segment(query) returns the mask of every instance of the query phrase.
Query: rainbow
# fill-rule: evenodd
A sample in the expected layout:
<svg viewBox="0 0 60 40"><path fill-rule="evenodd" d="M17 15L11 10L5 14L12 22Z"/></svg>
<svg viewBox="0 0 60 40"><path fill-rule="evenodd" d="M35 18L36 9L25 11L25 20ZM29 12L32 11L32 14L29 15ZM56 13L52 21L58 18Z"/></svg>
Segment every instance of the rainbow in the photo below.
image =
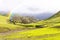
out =
<svg viewBox="0 0 60 40"><path fill-rule="evenodd" d="M9 12L8 14L8 18L9 20L12 14L12 12Z"/></svg>

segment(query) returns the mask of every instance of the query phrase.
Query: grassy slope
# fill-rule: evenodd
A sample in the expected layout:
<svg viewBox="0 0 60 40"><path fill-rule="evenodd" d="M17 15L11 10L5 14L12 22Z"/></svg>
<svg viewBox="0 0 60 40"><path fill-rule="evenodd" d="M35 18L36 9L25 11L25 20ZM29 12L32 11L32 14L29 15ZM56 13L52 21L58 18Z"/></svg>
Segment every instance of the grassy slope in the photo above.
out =
<svg viewBox="0 0 60 40"><path fill-rule="evenodd" d="M39 40L42 39L40 40L46 39L46 40L50 39L48 40L55 39L57 40L58 38L59 36L60 38L60 30L59 29L51 28L41 28L43 29L38 29L25 31L14 33L13 33L4 37L7 39L11 38L9 39L13 40L14 39L27 40ZM54 39L54 37L55 37L55 38Z"/></svg>
<svg viewBox="0 0 60 40"><path fill-rule="evenodd" d="M8 20L7 18L9 17L1 16L0 14L0 30L4 31L4 30L7 31L9 30L7 29L12 30L14 30L18 28L21 28L22 26L15 25L8 23L7 19ZM0 32L1 32L2 31L0 31Z"/></svg>
<svg viewBox="0 0 60 40"><path fill-rule="evenodd" d="M60 37L60 29L57 29L57 28L39 28L39 29L35 29L35 30L25 30L26 31L16 32L16 33L12 33L8 35L2 36L0 35L0 38L3 40L5 39L5 40L15 40L16 39L16 40L60 40L59 36ZM0 27L7 27L11 29L16 29L18 27L21 27L17 25L9 24L6 22L7 17L0 16L0 18L1 20L0 20ZM52 18L51 20L48 21L44 21L44 20L37 23L33 23L35 25L35 24L41 24L44 25L45 24L48 25L48 27L50 26L50 24L54 24L55 25L56 24L56 25L60 25L60 23L55 23L53 22L53 23L49 23L49 21L53 20ZM58 18L59 19L59 18ZM51 25L52 26L52 25Z"/></svg>
<svg viewBox="0 0 60 40"><path fill-rule="evenodd" d="M49 27L60 26L60 11L58 12L54 15L46 20L43 20L39 22L36 23L38 24L45 25Z"/></svg>
<svg viewBox="0 0 60 40"><path fill-rule="evenodd" d="M48 19L48 20L51 19L58 17L60 17L60 11L57 12L57 13L49 18Z"/></svg>

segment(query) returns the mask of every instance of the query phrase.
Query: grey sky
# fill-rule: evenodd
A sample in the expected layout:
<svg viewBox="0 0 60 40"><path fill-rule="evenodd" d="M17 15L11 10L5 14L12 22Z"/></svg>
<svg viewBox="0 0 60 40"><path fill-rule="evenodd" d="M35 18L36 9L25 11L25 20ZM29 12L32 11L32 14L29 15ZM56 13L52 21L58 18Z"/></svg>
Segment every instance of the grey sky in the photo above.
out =
<svg viewBox="0 0 60 40"><path fill-rule="evenodd" d="M60 5L60 0L0 0L0 11L9 11L14 12L27 13L40 13L49 11L50 12L54 12L60 10L60 6L59 3Z"/></svg>

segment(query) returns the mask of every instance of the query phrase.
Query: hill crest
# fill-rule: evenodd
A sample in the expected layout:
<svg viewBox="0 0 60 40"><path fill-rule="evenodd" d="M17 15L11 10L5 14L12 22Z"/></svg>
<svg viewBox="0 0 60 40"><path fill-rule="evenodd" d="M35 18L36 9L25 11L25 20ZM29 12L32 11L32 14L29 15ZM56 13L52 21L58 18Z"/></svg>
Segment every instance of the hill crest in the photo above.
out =
<svg viewBox="0 0 60 40"><path fill-rule="evenodd" d="M55 17L60 17L60 11L59 11L53 15L49 18L47 19L57 18Z"/></svg>

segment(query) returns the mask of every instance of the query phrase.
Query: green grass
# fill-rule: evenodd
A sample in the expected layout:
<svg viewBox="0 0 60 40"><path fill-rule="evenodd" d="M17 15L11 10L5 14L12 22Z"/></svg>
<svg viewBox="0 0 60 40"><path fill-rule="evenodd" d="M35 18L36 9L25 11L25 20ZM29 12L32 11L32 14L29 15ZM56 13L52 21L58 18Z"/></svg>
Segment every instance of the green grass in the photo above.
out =
<svg viewBox="0 0 60 40"><path fill-rule="evenodd" d="M26 39L35 40L39 40L42 39L40 40L46 39L46 40L50 39L48 40L55 39L57 40L58 38L59 37L60 37L60 29L52 28L41 28L43 29L38 29L25 31L14 33L13 33L4 37L7 39L10 39L8 38L13 39L21 39L22 37L22 40L28 40ZM56 34L56 35L55 36L55 34ZM50 35L50 36L49 37L49 35ZM54 37L55 37L55 38L54 39ZM60 38L59 38L59 39L60 39Z"/></svg>
<svg viewBox="0 0 60 40"><path fill-rule="evenodd" d="M4 28L7 32L6 28L7 29L13 30L24 27L22 26L11 24L7 21L8 19L8 17L2 16L0 14L0 30L5 31L3 30Z"/></svg>
<svg viewBox="0 0 60 40"><path fill-rule="evenodd" d="M26 30L20 31L9 33L6 35L7 34L1 35L0 33L0 40L60 40L60 28L54 28L52 27L60 26L60 23L59 22L55 22L55 21L59 21L59 18L55 18L50 20L43 20L36 23L26 24L16 24L18 25L11 24L7 21L8 19L8 17L2 16L0 14L0 32L4 32L11 30L15 30L18 29L16 30L23 28L24 27L28 28L26 27L31 27L32 25L32 29L34 27L35 28L36 25L42 25L47 27L43 28L38 28L34 29L30 30ZM54 21L53 22L53 20L54 20ZM1 31L1 30L2 30L3 31Z"/></svg>

